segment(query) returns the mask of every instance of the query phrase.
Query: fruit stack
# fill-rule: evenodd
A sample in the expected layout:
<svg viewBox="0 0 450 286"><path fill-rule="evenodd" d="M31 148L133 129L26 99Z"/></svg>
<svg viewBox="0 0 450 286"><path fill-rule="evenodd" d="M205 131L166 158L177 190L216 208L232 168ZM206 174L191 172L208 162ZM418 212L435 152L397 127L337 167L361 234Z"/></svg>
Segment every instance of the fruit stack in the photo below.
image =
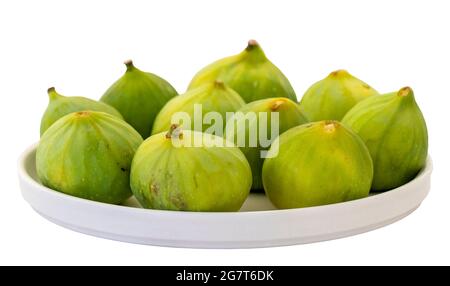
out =
<svg viewBox="0 0 450 286"><path fill-rule="evenodd" d="M425 165L428 145L426 125L411 88L405 87L396 92L381 95L373 88L344 70L337 70L312 85L298 104L293 87L283 74L267 57L258 43L252 39L240 54L219 60L207 66L194 76L186 93L179 95L167 81L154 74L142 71L127 60L125 74L108 89L99 101L78 97L64 97L53 88L48 89L49 103L41 122L41 137L36 156L36 169L41 183L54 190L85 199L120 205L133 194L144 208L185 211L238 211L251 191L265 193L275 206L281 209L307 207L338 203L367 197L370 192L388 191L411 181Z"/></svg>

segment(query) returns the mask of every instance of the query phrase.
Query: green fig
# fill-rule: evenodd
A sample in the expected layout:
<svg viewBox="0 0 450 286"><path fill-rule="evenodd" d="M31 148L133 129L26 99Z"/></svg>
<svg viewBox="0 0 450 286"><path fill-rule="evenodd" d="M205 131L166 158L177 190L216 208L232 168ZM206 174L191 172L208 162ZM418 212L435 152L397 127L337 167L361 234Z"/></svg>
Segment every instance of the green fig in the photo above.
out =
<svg viewBox="0 0 450 286"><path fill-rule="evenodd" d="M405 87L396 92L370 98L358 104L347 113L342 122L352 129L360 136L367 146L371 154L374 165L374 176L372 187L373 191L383 191L395 188L404 184L413 179L425 165L427 156L428 142L427 127L422 113L415 100L412 88Z"/></svg>
<svg viewBox="0 0 450 286"><path fill-rule="evenodd" d="M259 44L255 40L250 40L246 49L239 54L219 60L207 66L197 73L191 82L188 89L193 89L207 82L211 82L217 79L222 81L237 92L246 102L249 102L261 99L273 97L286 97L294 101L297 100L294 90L288 80L284 75L272 62L268 60Z"/></svg>
<svg viewBox="0 0 450 286"><path fill-rule="evenodd" d="M308 122L299 107L297 103L287 98L280 98L269 98L256 101L249 103L243 107L232 117L228 120L226 132L227 139L236 143L248 160L252 170L253 180L252 190L257 191L263 191L261 175L265 152L269 149L271 143L279 135L291 128ZM239 136L245 137L245 142L239 143Z"/></svg>
<svg viewBox="0 0 450 286"><path fill-rule="evenodd" d="M279 208L294 208L309 207L343 202L367 197L369 193L373 174L373 167L371 158L368 150L364 143L353 131L336 121L319 121L298 126L291 129L282 134L274 141L264 162L262 174L263 184L267 195L274 205Z"/></svg>
<svg viewBox="0 0 450 286"><path fill-rule="evenodd" d="M176 119L173 117L175 113L184 112L190 122L183 122L183 128L186 129L209 133L222 136L225 125L227 112L234 112L246 104L241 97L233 90L224 85L220 80L215 82L207 83L195 89L187 91L187 92L170 100L162 109L156 118L153 127L152 134L156 134L167 130L174 123L180 124L180 122L171 122ZM206 120L207 113L216 112L216 116L221 116L212 120ZM217 125L219 130L215 130Z"/></svg>
<svg viewBox="0 0 450 286"><path fill-rule="evenodd" d="M139 132L144 139L150 135L154 120L161 108L172 98L177 95L177 92L168 82L154 74L142 71L135 67L130 59L125 64L127 69L124 75L111 86L104 94L100 100L116 108L121 113L125 120Z"/></svg>
<svg viewBox="0 0 450 286"><path fill-rule="evenodd" d="M360 101L375 95L379 95L377 91L364 82L353 76L344 70L338 70L331 73L325 78L313 84L306 92L301 100L300 105L302 109L305 113L309 120L313 121L328 120L341 120L348 111L356 104Z"/></svg>
<svg viewBox="0 0 450 286"><path fill-rule="evenodd" d="M131 162L135 152L142 141L141 136L129 125L124 121L104 112L82 111L68 114L54 123L42 136L37 149L36 158L36 168L39 179L46 186L60 192L82 198L108 203L119 204L132 195L129 183L129 177Z"/></svg>
<svg viewBox="0 0 450 286"><path fill-rule="evenodd" d="M132 163L131 172L131 186L133 193L142 206L146 208L169 210L194 211L235 211L239 210L247 197L251 186L251 170L245 157L239 149L221 137L210 134L187 130L183 130L175 124L171 126L170 131L150 136L138 149Z"/></svg>
<svg viewBox="0 0 450 286"><path fill-rule="evenodd" d="M40 131L41 137L47 129L55 122L62 117L68 114L73 112L89 110L105 112L122 119L121 114L114 108L102 102L97 101L83 97L76 96L68 97L62 95L56 92L55 87L48 88L49 103L45 112L41 120Z"/></svg>

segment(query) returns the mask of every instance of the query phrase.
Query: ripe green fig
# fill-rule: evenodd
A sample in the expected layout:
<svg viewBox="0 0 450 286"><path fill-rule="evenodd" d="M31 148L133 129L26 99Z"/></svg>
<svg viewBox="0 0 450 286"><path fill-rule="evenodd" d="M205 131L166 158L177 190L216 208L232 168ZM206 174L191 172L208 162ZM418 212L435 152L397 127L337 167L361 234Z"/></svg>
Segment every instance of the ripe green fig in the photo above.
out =
<svg viewBox="0 0 450 286"><path fill-rule="evenodd" d="M54 87L48 88L49 103L45 112L41 120L40 131L41 137L45 131L55 122L62 117L68 114L73 112L89 110L105 112L122 119L121 114L114 108L102 102L97 101L83 97L77 96L67 97L57 93Z"/></svg>
<svg viewBox="0 0 450 286"><path fill-rule="evenodd" d="M361 102L351 109L344 118L342 122L356 132L366 144L371 154L374 165L374 177L372 187L373 191L383 191L395 188L404 184L413 179L425 165L427 156L428 142L427 127L421 111L416 102L411 88L405 87L396 92L370 98Z"/></svg>
<svg viewBox="0 0 450 286"><path fill-rule="evenodd" d="M364 82L353 76L344 70L338 70L331 73L325 78L313 84L306 92L301 100L300 105L303 110L310 121L331 120L341 120L348 111L356 104L360 101L375 95L379 95L377 91Z"/></svg>
<svg viewBox="0 0 450 286"><path fill-rule="evenodd" d="M131 172L131 186L133 193L142 206L146 208L169 210L194 211L236 211L240 209L249 193L252 178L249 164L241 151L230 142L221 137L206 133L188 130L183 130L175 124L171 126L170 131L150 136L138 149L132 163Z"/></svg>
<svg viewBox="0 0 450 286"><path fill-rule="evenodd" d="M170 99L177 95L176 91L168 82L156 75L151 73L141 71L133 65L132 61L129 60L125 62L127 69L125 74L110 87L101 98L102 101L116 108L121 113L125 120L137 130L143 138L148 137L151 132L154 120L161 109Z"/></svg>
<svg viewBox="0 0 450 286"><path fill-rule="evenodd" d="M273 97L286 97L294 101L297 100L294 90L288 80L280 70L269 60L268 60L259 44L255 40L250 40L246 49L239 54L219 60L207 66L197 73L191 82L188 89L193 89L207 82L211 82L217 79L222 81L237 92L246 102L249 102L261 99Z"/></svg>
<svg viewBox="0 0 450 286"><path fill-rule="evenodd" d="M207 83L195 89L190 90L183 94L173 98L164 106L156 118L153 127L152 134L156 134L168 130L172 123L180 124L181 118L178 121L173 115L181 115L180 112L184 113L185 119L189 121L182 124L183 129L193 130L222 136L225 125L227 112L234 112L246 104L242 98L233 90L224 85L220 80L215 82ZM216 112L215 117L207 118L213 115L211 112Z"/></svg>
<svg viewBox="0 0 450 286"><path fill-rule="evenodd" d="M308 122L299 107L297 103L287 98L278 97L280 98L272 98L264 99L252 102L244 106L232 117L228 120L226 132L227 139L235 143L239 147L246 157L251 167L253 178L252 190L257 191L263 191L262 179L261 178L262 167L266 152L269 148L271 143L281 134L291 128Z"/></svg>
<svg viewBox="0 0 450 286"><path fill-rule="evenodd" d="M104 112L82 111L68 114L54 123L42 136L37 149L36 158L36 168L39 179L44 185L57 191L78 197L108 203L119 204L132 195L129 183L129 177L131 162L135 152L142 141L141 136L128 124L124 121Z"/></svg>
<svg viewBox="0 0 450 286"><path fill-rule="evenodd" d="M364 143L353 131L336 121L319 121L298 126L291 129L282 134L274 141L264 162L262 174L263 184L267 195L274 205L279 208L294 208L309 207L343 202L366 197L369 193L373 174L373 167L371 158L368 150Z"/></svg>

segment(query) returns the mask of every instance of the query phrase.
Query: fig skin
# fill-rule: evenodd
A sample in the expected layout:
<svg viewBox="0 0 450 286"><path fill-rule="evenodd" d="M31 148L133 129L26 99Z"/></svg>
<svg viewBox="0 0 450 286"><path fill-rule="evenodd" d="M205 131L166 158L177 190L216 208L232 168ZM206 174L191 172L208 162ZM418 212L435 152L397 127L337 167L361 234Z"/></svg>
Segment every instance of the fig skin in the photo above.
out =
<svg viewBox="0 0 450 286"><path fill-rule="evenodd" d="M148 72L144 72L135 67L130 59L125 62L127 69L124 75L111 86L104 94L100 100L116 108L121 113L125 120L139 132L143 138L147 138L151 133L154 120L161 109L169 100L178 94L177 92L167 81L156 75Z"/></svg>
<svg viewBox="0 0 450 286"><path fill-rule="evenodd" d="M166 131L170 128L171 124L175 123L179 124L179 122L171 122L172 116L177 112L185 112L191 117L191 126L183 125L183 128L202 132L206 131L212 124L202 124L201 130L196 130L194 124L194 104L201 104L203 116L207 113L212 111L220 113L220 114L225 121L227 112L234 112L246 104L245 103L238 93L225 85L220 81L216 81L211 83L207 83L195 89L190 90L183 94L173 98L165 105L156 117L153 127L152 134L155 134ZM214 134L221 136L224 134ZM225 125L226 121L222 124Z"/></svg>
<svg viewBox="0 0 450 286"><path fill-rule="evenodd" d="M371 154L374 165L374 177L372 187L373 191L384 191L398 187L412 180L425 165L428 151L428 142L427 127L422 113L415 100L413 90L407 86L398 91L365 100L353 107L343 119L343 123L352 129L360 136L367 146Z"/></svg>
<svg viewBox="0 0 450 286"><path fill-rule="evenodd" d="M281 135L275 140L269 152L273 152L275 144L279 144L279 151L278 156L265 159L262 174L263 184L267 195L274 205L279 208L297 208L317 206L343 202L367 197L369 193L373 174L373 166L369 151L362 141L353 131L336 121L318 121L320 122L309 123L292 128Z"/></svg>
<svg viewBox="0 0 450 286"><path fill-rule="evenodd" d="M41 137L47 129L54 123L59 119L64 116L73 112L88 110L104 112L108 113L120 119L123 119L120 113L114 108L102 102L96 101L88 98L77 96L66 97L56 92L55 87L48 88L49 103L45 112L41 120L40 131Z"/></svg>
<svg viewBox="0 0 450 286"><path fill-rule="evenodd" d="M132 163L131 172L131 187L135 196L142 206L146 208L166 210L215 212L222 211L226 212L239 210L249 194L252 179L250 167L245 157L239 149L221 137L206 133L188 130L181 130L177 125L173 125L170 131L153 135L144 141L137 151ZM204 143L199 147L176 146L173 140L177 140L183 144L197 140ZM229 143L228 147L220 147L210 146L215 142L221 144Z"/></svg>
<svg viewBox="0 0 450 286"><path fill-rule="evenodd" d="M64 116L52 125L43 135L38 146L36 156L36 168L39 179L46 186L57 191L74 196L87 199L106 203L119 204L132 195L129 183L129 177L131 162L135 152L142 141L141 136L128 124L124 121L106 113L90 111L81 111Z"/></svg>
<svg viewBox="0 0 450 286"><path fill-rule="evenodd" d="M285 76L266 56L259 44L254 40L250 40L246 49L239 54L221 59L205 67L196 74L189 85L188 89L193 89L207 82L211 82L215 80L220 80L238 93L246 103L266 98L275 97L286 97L294 101L297 101L295 93L291 85Z"/></svg>
<svg viewBox="0 0 450 286"><path fill-rule="evenodd" d="M262 147L259 138L259 124L262 124L259 119L259 113L267 113L267 118L266 133L270 139L271 127L272 112L278 112L279 130L279 135L291 128L309 122L300 109L297 103L287 98L278 97L280 98L271 98L255 101L247 104L239 110L244 116L251 112L255 113L256 117L249 119L247 124L245 117L233 117L228 120L226 133L227 139L237 144L237 138L236 134L245 134L246 141L245 146L238 146L246 157L251 167L253 178L252 191L260 192L264 192L261 176L264 158L261 158L261 151L269 149L271 147ZM256 148L249 146L249 138L250 134L256 134L258 139ZM273 141L277 138L271 138Z"/></svg>
<svg viewBox="0 0 450 286"><path fill-rule="evenodd" d="M364 82L353 76L344 70L338 70L331 73L325 78L313 84L305 93L300 102L300 105L305 114L311 121L330 120L341 120L352 107L359 102L370 97L380 95L377 91Z"/></svg>

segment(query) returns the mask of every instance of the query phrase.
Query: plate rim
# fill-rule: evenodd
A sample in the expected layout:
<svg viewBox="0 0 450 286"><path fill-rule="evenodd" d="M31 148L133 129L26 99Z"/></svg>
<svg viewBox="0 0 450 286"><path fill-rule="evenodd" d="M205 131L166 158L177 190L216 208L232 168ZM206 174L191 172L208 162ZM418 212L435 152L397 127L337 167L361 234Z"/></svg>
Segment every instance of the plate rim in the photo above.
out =
<svg viewBox="0 0 450 286"><path fill-rule="evenodd" d="M369 203L373 201L382 199L393 194L408 191L407 186L421 179L431 173L433 169L433 163L430 155L428 154L425 166L416 176L415 178L403 185L388 191L377 193L376 195L350 201L332 204L301 208L267 210L263 210L228 212L205 212L183 211L163 210L139 208L121 205L110 204L86 199L73 196L54 190L43 185L31 177L27 170L26 165L27 160L37 148L38 141L25 149L21 154L18 160L18 170L19 178L25 181L37 189L46 193L66 200L70 200L76 203L80 203L90 207L93 206L137 213L159 214L189 216L225 216L229 217L234 216L244 216L280 214L288 214L303 211L314 211L330 209L338 207L350 207L355 204L358 205L364 202Z"/></svg>

